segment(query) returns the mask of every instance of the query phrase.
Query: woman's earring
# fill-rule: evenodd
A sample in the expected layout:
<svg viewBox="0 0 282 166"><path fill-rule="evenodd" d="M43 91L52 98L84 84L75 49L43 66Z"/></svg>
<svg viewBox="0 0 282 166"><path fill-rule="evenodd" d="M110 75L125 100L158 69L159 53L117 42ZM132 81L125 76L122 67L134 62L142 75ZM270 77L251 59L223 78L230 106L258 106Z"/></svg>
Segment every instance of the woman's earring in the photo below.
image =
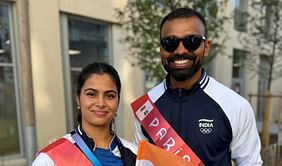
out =
<svg viewBox="0 0 282 166"><path fill-rule="evenodd" d="M77 109L80 110L81 109L80 105L77 105Z"/></svg>

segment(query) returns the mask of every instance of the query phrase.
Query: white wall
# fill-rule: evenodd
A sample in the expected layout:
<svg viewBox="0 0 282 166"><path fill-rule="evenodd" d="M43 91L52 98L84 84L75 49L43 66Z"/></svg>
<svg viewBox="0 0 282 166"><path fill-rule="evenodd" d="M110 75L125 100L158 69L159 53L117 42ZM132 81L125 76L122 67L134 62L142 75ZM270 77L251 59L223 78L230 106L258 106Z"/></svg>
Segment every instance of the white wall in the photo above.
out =
<svg viewBox="0 0 282 166"><path fill-rule="evenodd" d="M64 98L62 73L61 48L60 31L58 5L57 0L40 1L36 0L30 0L29 6L31 45L32 69L34 96L34 103L36 123L37 142L39 148L47 144L51 140L65 133L66 129L65 109Z"/></svg>
<svg viewBox="0 0 282 166"><path fill-rule="evenodd" d="M124 48L122 43L119 42L122 37L123 33L120 26L114 24L113 29L113 55L114 53L113 59L114 65L120 74L122 84L121 95L121 101L118 113L116 120L116 129L118 134L123 137L129 140L133 140L135 130L134 125L134 118L133 113L129 104L134 101L137 97L141 96L144 92L144 75L142 71L138 68L132 66L128 59L131 56L126 53L126 48Z"/></svg>

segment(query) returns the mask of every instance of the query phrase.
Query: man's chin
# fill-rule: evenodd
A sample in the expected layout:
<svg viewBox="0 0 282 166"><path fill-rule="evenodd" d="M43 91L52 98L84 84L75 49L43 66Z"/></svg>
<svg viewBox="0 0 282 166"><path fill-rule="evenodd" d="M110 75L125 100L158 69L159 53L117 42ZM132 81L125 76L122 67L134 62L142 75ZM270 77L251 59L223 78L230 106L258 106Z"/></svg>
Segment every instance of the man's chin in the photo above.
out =
<svg viewBox="0 0 282 166"><path fill-rule="evenodd" d="M178 82L183 82L187 80L188 79L190 79L188 77L184 76L175 76L171 75L174 80Z"/></svg>
<svg viewBox="0 0 282 166"><path fill-rule="evenodd" d="M181 82L187 80L191 78L195 75L198 70L197 68L191 68L187 69L187 68L185 69L180 69L182 70L176 69L170 69L170 71L168 73L171 77L177 81Z"/></svg>
<svg viewBox="0 0 282 166"><path fill-rule="evenodd" d="M169 73L172 77L174 79L177 81L181 82L186 80L192 77L194 74L190 72L184 71L178 71L180 70L176 71L175 70Z"/></svg>

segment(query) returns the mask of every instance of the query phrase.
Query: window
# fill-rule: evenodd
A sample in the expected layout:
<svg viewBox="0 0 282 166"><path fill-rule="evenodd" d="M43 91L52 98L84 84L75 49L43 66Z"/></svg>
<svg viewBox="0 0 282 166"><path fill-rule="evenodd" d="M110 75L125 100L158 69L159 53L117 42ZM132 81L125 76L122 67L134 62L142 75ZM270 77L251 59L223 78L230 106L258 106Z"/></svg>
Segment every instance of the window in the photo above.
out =
<svg viewBox="0 0 282 166"><path fill-rule="evenodd" d="M243 63L246 58L247 52L243 50L234 49L233 52L233 57L232 74L232 89L236 91L237 93L242 95L244 92L244 86L243 88L245 76L244 73L245 69L244 67L244 63Z"/></svg>
<svg viewBox="0 0 282 166"><path fill-rule="evenodd" d="M243 78L244 76L244 62L248 53L247 51L236 49L234 49L233 52L233 64L232 69L233 67L232 73L232 77L235 78Z"/></svg>
<svg viewBox="0 0 282 166"><path fill-rule="evenodd" d="M76 115L77 113L77 105L75 99L77 82L77 78L79 73L83 67L89 63L96 62L105 62L110 63L109 50L109 45L110 27L108 23L102 22L86 19L78 17L62 15L62 20L65 24L63 30L67 33L64 41L67 49L64 49L64 55L67 55L65 60L70 63L68 63L65 68L67 77L65 85L69 85L65 91L69 91L68 97L67 109L72 111L68 117L68 121L73 121L68 123L68 128L70 129L77 125ZM68 83L71 82L71 85Z"/></svg>
<svg viewBox="0 0 282 166"><path fill-rule="evenodd" d="M12 48L11 31L11 9L9 5L4 3L0 3L0 156L4 156L16 154L20 154L20 144L18 122L19 122L18 117L17 102L17 98L15 84L16 86L15 73L15 65Z"/></svg>
<svg viewBox="0 0 282 166"><path fill-rule="evenodd" d="M248 10L248 1L246 0L235 0L235 4L234 17L234 26L235 30L241 31L242 32L246 32L247 30L247 26Z"/></svg>

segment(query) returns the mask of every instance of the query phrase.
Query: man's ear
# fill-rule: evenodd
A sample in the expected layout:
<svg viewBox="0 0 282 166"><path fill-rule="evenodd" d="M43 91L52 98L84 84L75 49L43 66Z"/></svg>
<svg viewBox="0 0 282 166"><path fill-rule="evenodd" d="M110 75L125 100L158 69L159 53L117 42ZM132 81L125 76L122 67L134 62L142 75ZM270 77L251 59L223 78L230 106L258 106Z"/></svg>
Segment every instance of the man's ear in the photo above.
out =
<svg viewBox="0 0 282 166"><path fill-rule="evenodd" d="M204 51L204 55L206 58L209 54L209 52L211 48L211 41L210 40L206 40L208 41L204 42L205 50L204 48L205 53Z"/></svg>

